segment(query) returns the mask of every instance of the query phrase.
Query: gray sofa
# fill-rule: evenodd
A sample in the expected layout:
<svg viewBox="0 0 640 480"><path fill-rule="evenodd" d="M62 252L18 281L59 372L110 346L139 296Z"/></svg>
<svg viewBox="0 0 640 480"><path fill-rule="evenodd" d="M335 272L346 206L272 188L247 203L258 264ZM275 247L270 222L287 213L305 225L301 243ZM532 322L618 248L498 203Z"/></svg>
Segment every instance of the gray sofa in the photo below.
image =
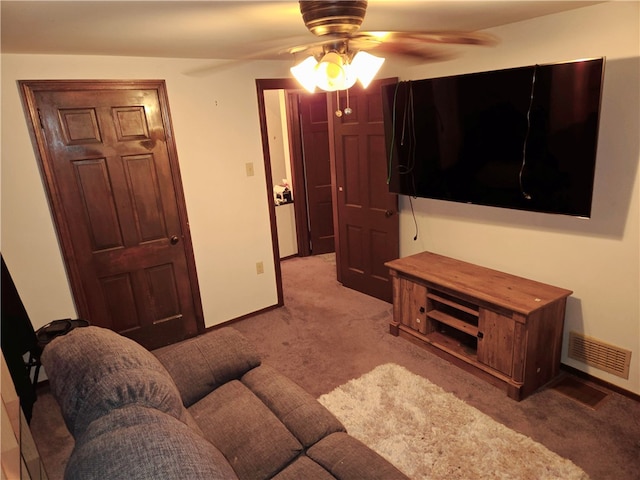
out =
<svg viewBox="0 0 640 480"><path fill-rule="evenodd" d="M49 378L52 393L59 403L65 422L76 442L66 467L65 479L168 479L192 480L199 479L355 479L407 479L395 467L346 432L342 424L309 394L275 370L263 364L250 342L233 328L224 328L151 353L136 343L109 330L93 326L77 329L52 341L44 350L42 362Z"/></svg>

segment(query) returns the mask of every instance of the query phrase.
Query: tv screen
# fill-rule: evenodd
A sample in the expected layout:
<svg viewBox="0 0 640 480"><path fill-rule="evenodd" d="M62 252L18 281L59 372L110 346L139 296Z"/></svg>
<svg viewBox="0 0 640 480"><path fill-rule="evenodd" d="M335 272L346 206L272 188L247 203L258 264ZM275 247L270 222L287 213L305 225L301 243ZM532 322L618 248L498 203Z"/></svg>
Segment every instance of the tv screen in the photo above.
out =
<svg viewBox="0 0 640 480"><path fill-rule="evenodd" d="M595 167L604 57L549 65L539 65L446 77L401 82L384 86L382 91L389 174L389 191L405 195L590 218Z"/></svg>

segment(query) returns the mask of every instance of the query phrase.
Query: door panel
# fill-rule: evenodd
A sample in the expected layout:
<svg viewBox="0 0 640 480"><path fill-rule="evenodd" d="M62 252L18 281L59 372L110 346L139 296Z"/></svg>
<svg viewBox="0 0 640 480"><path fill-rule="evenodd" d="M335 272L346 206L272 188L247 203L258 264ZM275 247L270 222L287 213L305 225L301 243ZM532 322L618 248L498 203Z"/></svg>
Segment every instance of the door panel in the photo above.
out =
<svg viewBox="0 0 640 480"><path fill-rule="evenodd" d="M96 325L109 328L135 339L150 349L192 336L204 329L193 256L177 162L170 126L163 82L20 82L31 114L38 149L79 315Z"/></svg>
<svg viewBox="0 0 640 480"><path fill-rule="evenodd" d="M423 334L427 334L427 316L426 312L427 296L427 288L423 285L404 278L398 277L399 291L400 299L399 306L401 313L400 319L401 323Z"/></svg>
<svg viewBox="0 0 640 480"><path fill-rule="evenodd" d="M312 255L335 252L333 216L333 209L328 120L326 94L302 94L298 96L305 182L306 187L309 228Z"/></svg>
<svg viewBox="0 0 640 480"><path fill-rule="evenodd" d="M387 169L381 96L381 85L395 80L374 81L366 90L355 87L349 91L352 114L333 119L336 183L336 214L338 221L337 255L339 280L346 286L390 302L392 298L392 286L388 271L384 263L399 256L399 227L397 211L397 195L389 193L387 183ZM332 111L336 111L338 106L334 95L330 95ZM341 92L340 104L343 108L346 104L346 92Z"/></svg>
<svg viewBox="0 0 640 480"><path fill-rule="evenodd" d="M480 309L478 329L484 334L479 336L477 349L478 361L495 369L509 376L513 375L512 374L515 331L515 326L516 322L511 318L486 309Z"/></svg>

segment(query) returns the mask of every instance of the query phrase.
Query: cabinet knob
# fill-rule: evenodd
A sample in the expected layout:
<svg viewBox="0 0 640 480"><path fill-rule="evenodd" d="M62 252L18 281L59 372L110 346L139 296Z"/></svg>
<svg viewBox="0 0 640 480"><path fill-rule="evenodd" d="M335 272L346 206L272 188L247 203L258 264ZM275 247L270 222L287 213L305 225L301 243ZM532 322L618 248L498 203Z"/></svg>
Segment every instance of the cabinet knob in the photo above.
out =
<svg viewBox="0 0 640 480"><path fill-rule="evenodd" d="M170 242L172 245L176 245L179 241L179 237L175 235L174 235L170 238Z"/></svg>
<svg viewBox="0 0 640 480"><path fill-rule="evenodd" d="M419 309L419 312L422 314L424 314L426 310L425 307L421 306Z"/></svg>
<svg viewBox="0 0 640 480"><path fill-rule="evenodd" d="M480 332L480 330L477 334L477 338L480 339L482 339L484 336L483 332Z"/></svg>

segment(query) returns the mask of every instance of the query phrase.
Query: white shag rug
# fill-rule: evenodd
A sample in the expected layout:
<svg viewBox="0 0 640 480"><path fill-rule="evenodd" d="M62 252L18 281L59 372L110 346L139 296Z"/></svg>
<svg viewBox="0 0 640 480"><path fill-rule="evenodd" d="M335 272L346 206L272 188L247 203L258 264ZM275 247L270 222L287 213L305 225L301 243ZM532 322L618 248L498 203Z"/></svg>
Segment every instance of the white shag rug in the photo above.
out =
<svg viewBox="0 0 640 480"><path fill-rule="evenodd" d="M561 457L535 441L506 427L425 379L396 364L384 364L359 378L351 381L320 397L319 401L343 423L349 433L383 456L412 479L448 479L581 480L588 479L587 474L570 461Z"/></svg>

